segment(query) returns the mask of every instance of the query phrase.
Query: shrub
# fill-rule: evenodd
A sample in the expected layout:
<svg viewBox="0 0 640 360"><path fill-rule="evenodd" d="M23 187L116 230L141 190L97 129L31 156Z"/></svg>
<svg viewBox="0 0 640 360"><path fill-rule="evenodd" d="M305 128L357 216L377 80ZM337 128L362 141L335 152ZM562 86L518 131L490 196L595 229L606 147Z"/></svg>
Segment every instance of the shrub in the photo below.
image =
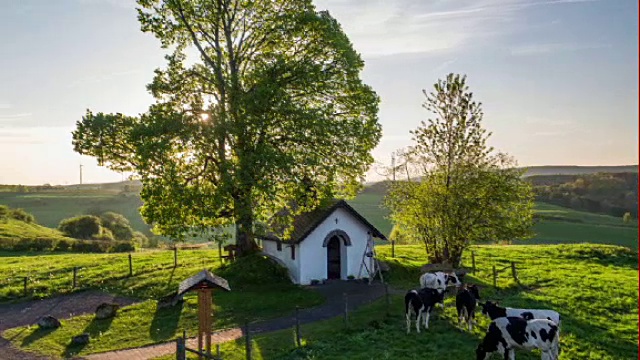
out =
<svg viewBox="0 0 640 360"><path fill-rule="evenodd" d="M90 215L85 215L76 217L65 219L60 222L58 229L66 235L74 238L83 239L91 239L92 237L101 233L101 225L100 220L98 217Z"/></svg>
<svg viewBox="0 0 640 360"><path fill-rule="evenodd" d="M626 214L625 212L622 218L624 223L626 224L630 222L632 217L631 218L631 214L630 212L626 212Z"/></svg>
<svg viewBox="0 0 640 360"><path fill-rule="evenodd" d="M0 250L11 251L13 251L16 243L17 243L18 239L12 238L6 238L0 237Z"/></svg>
<svg viewBox="0 0 640 360"><path fill-rule="evenodd" d="M122 215L114 212L106 212L100 215L101 225L109 230L113 233L113 237L118 240L132 240L134 236L134 231L131 227L129 220Z"/></svg>
<svg viewBox="0 0 640 360"><path fill-rule="evenodd" d="M133 235L132 242L139 247L144 248L152 247L152 245L150 239L141 232L137 231L133 233Z"/></svg>
<svg viewBox="0 0 640 360"><path fill-rule="evenodd" d="M270 259L260 255L256 254L239 258L232 263L221 266L219 270L219 275L228 280L234 287L250 285L267 285L272 286L276 284L291 284L287 269L281 266Z"/></svg>
<svg viewBox="0 0 640 360"><path fill-rule="evenodd" d="M35 223L35 217L31 214L25 211L24 209L19 208L17 209L12 209L9 216L14 219L17 220L22 221L26 223Z"/></svg>
<svg viewBox="0 0 640 360"><path fill-rule="evenodd" d="M92 252L93 253L104 253L108 251L110 244L110 242L101 241L97 240L93 241L80 240L76 240L72 245L72 251L86 253Z"/></svg>
<svg viewBox="0 0 640 360"><path fill-rule="evenodd" d="M64 239L60 239L55 245L53 249L53 251L68 251L72 246L72 242Z"/></svg>
<svg viewBox="0 0 640 360"><path fill-rule="evenodd" d="M0 220L4 220L8 219L10 211L8 206L4 205L0 205Z"/></svg>
<svg viewBox="0 0 640 360"><path fill-rule="evenodd" d="M109 229L102 227L100 227L100 233L92 237L93 240L112 241L116 240L115 239L112 233Z"/></svg>
<svg viewBox="0 0 640 360"><path fill-rule="evenodd" d="M109 249L109 252L130 252L135 250L133 243L129 242L121 241L115 241Z"/></svg>
<svg viewBox="0 0 640 360"><path fill-rule="evenodd" d="M31 240L29 246L29 250L33 251L37 251L52 250L54 247L56 241L54 239L46 238L36 238Z"/></svg>

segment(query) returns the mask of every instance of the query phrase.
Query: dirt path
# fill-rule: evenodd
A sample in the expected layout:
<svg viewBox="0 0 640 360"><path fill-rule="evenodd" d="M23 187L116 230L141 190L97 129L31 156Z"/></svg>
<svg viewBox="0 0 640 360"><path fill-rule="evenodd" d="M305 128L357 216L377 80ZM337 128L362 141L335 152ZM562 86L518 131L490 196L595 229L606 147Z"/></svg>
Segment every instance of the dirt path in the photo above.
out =
<svg viewBox="0 0 640 360"><path fill-rule="evenodd" d="M123 306L134 304L136 300L120 297L97 291L84 291L52 298L13 304L4 304L0 305L0 359L5 360L36 360L47 359L44 357L21 351L13 347L9 341L1 336L3 331L11 328L35 324L39 318L46 315L50 315L60 319L66 319L83 314L94 312L96 307L104 302L117 303Z"/></svg>
<svg viewBox="0 0 640 360"><path fill-rule="evenodd" d="M385 290L382 284L376 283L369 285L357 282L334 281L323 285L311 287L312 289L321 293L326 297L326 302L320 306L299 311L300 324L306 324L331 318L343 314L344 308L344 298L343 294L347 293L349 310L353 310L384 296ZM88 355L83 359L92 360L146 360L175 353L176 343L172 341L167 343L117 351ZM287 329L293 327L295 323L294 315L254 323L250 325L250 334L258 334ZM212 336L212 344L221 343L238 339L244 335L243 329L234 328L215 332ZM189 338L187 347L197 348L197 338Z"/></svg>

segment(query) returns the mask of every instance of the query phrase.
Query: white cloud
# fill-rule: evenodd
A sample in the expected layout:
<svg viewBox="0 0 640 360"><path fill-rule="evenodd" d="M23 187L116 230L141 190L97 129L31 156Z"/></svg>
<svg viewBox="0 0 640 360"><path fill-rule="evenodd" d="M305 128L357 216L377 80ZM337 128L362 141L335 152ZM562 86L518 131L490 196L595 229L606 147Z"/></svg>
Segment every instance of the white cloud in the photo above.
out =
<svg viewBox="0 0 640 360"><path fill-rule="evenodd" d="M12 107L10 103L6 102L0 102L0 109L10 109Z"/></svg>
<svg viewBox="0 0 640 360"><path fill-rule="evenodd" d="M69 86L71 88L80 86L85 85L99 83L112 80L118 77L140 73L142 70L129 70L127 71L115 72L99 75L91 76L79 79L72 82Z"/></svg>
<svg viewBox="0 0 640 360"><path fill-rule="evenodd" d="M610 47L610 45L602 44L573 44L569 43L565 44L559 43L550 43L548 44L538 44L524 45L511 48L510 53L514 56L523 56L544 54L560 52L576 51L585 50L598 49Z"/></svg>
<svg viewBox="0 0 640 360"><path fill-rule="evenodd" d="M599 0L546 0L542 1L524 0L458 0L454 1L434 0L430 1L404 0L391 1L386 0L349 1L339 0L315 0L318 9L328 9L340 22L356 48L366 58L400 54L452 51L474 45L480 46L482 42L494 36L507 34L520 24L516 20L520 11L528 7L590 2Z"/></svg>
<svg viewBox="0 0 640 360"><path fill-rule="evenodd" d="M0 114L0 121L15 121L15 120L32 116L32 113L18 113L16 114L12 114L4 115Z"/></svg>

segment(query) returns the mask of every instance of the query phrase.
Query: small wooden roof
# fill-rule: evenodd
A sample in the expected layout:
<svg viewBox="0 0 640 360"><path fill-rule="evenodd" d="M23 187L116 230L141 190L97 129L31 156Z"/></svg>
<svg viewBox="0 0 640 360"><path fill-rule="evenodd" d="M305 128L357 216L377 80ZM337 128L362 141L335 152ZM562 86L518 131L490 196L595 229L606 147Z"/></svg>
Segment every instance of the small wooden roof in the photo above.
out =
<svg viewBox="0 0 640 360"><path fill-rule="evenodd" d="M205 269L197 274L185 280L180 283L177 296L180 296L187 292L192 290L205 289L221 288L227 291L231 291L228 284L227 280L215 275Z"/></svg>

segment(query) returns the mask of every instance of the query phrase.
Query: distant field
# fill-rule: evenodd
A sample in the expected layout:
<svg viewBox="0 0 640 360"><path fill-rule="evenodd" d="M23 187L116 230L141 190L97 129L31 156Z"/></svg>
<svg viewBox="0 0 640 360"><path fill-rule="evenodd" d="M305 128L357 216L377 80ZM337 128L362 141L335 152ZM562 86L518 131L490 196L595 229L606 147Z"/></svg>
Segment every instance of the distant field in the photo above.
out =
<svg viewBox="0 0 640 360"><path fill-rule="evenodd" d="M625 246L634 249L638 249L638 224L635 220L628 224L623 224L622 219L610 216L578 211L544 203L536 203L533 211L541 217L539 222L532 227L536 235L531 239L515 242L521 244L568 244L584 242ZM383 196L377 193L364 193L349 202L355 209L363 214L375 226L386 235L390 233L392 226L391 222L384 217L389 215L388 210L380 206Z"/></svg>
<svg viewBox="0 0 640 360"><path fill-rule="evenodd" d="M101 213L107 211L111 211L122 214L128 219L135 230L147 233L149 227L142 219L139 213L142 202L138 196L133 194L121 195L102 192L75 192L70 190L66 191L18 194L20 193L0 192L0 204L15 208L22 208L34 215L38 223L47 227L56 228L62 219L93 212Z"/></svg>
<svg viewBox="0 0 640 360"><path fill-rule="evenodd" d="M70 190L58 193L47 192L20 194L0 191L0 204L23 208L34 215L39 224L49 227L56 228L62 219L90 212L114 211L127 217L135 230L146 232L149 228L138 213L142 202L137 195L131 194L125 196L103 191L88 191L76 193ZM637 221L625 225L620 218L578 211L537 202L535 209L541 221L534 226L535 237L520 243L527 244L575 243L584 242L619 245L638 249ZM375 187L367 190L348 202L384 234L389 235L393 225L386 217L390 212L381 206L383 197L381 188ZM206 240L199 238L197 242Z"/></svg>

